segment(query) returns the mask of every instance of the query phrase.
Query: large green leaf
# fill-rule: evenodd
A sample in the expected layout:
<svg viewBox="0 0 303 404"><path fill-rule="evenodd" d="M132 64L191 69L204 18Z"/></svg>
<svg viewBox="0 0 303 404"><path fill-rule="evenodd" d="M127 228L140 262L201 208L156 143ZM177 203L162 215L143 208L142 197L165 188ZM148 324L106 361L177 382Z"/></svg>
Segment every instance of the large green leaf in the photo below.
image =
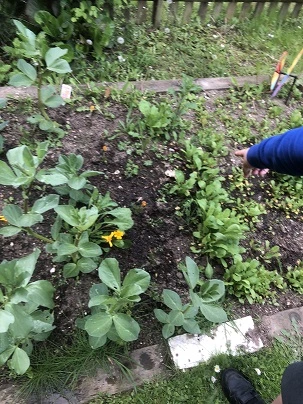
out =
<svg viewBox="0 0 303 404"><path fill-rule="evenodd" d="M37 180L42 182L46 184L51 184L49 185L56 186L61 185L67 183L68 180L66 176L62 174L58 173L51 173L46 170L39 170L37 174Z"/></svg>
<svg viewBox="0 0 303 404"><path fill-rule="evenodd" d="M36 307L41 306L51 309L54 307L53 295L55 290L51 283L49 281L45 280L38 280L27 285L26 289L28 293L28 299L32 300L38 306Z"/></svg>
<svg viewBox="0 0 303 404"><path fill-rule="evenodd" d="M73 206L69 205L59 205L54 209L59 216L67 223L74 227L76 227L80 225L80 221L77 215L77 211Z"/></svg>
<svg viewBox="0 0 303 404"><path fill-rule="evenodd" d="M44 88L42 88L41 93L41 100L46 107L56 108L64 104L64 100L63 99L60 95L56 94L55 90L52 86L48 86Z"/></svg>
<svg viewBox="0 0 303 404"><path fill-rule="evenodd" d="M40 253L40 250L36 249L35 251L27 256L17 259L10 261L5 261L0 264L0 283L15 288L19 287L23 287L27 285L30 279L35 268L36 263Z"/></svg>
<svg viewBox="0 0 303 404"><path fill-rule="evenodd" d="M33 81L23 73L20 73L13 75L10 79L8 84L15 87L28 87L32 85L33 83Z"/></svg>
<svg viewBox="0 0 303 404"><path fill-rule="evenodd" d="M100 256L102 253L102 251L99 245L95 243L91 242L86 242L79 244L78 250L82 257L86 257L87 258Z"/></svg>
<svg viewBox="0 0 303 404"><path fill-rule="evenodd" d="M58 206L59 200L60 199L59 195L55 194L50 194L37 200L35 202L31 209L31 212L40 213L40 214L45 212Z"/></svg>
<svg viewBox="0 0 303 404"><path fill-rule="evenodd" d="M10 237L17 234L23 230L19 228L14 226L6 226L1 228L0 229L0 234L4 237Z"/></svg>
<svg viewBox="0 0 303 404"><path fill-rule="evenodd" d="M119 291L121 290L121 282L120 271L118 261L114 258L108 258L104 260L103 260L98 269L99 278L111 289Z"/></svg>
<svg viewBox="0 0 303 404"><path fill-rule="evenodd" d="M171 309L174 310L182 310L182 302L180 297L177 293L173 291L168 289L164 289L162 295L164 303Z"/></svg>
<svg viewBox="0 0 303 404"><path fill-rule="evenodd" d="M53 61L50 63L51 60L53 56L54 55L50 56L48 54L48 60L46 60L48 70L53 71L59 74L64 74L72 72L72 71L67 61L63 59L57 59ZM61 51L65 51L66 54L67 50L66 49L64 50L60 48L51 48L50 51L54 49L60 49ZM55 52L52 53L55 54Z"/></svg>
<svg viewBox="0 0 303 404"><path fill-rule="evenodd" d="M127 286L134 285L139 286L140 290L139 294L145 292L148 287L150 283L150 275L145 271L141 269L134 268L129 271L128 272L125 277L123 283L123 288Z"/></svg>
<svg viewBox="0 0 303 404"><path fill-rule="evenodd" d="M162 309L154 309L154 312L155 316L159 322L160 321L162 323L169 323L168 316L167 312L166 314Z"/></svg>
<svg viewBox="0 0 303 404"><path fill-rule="evenodd" d="M86 180L84 177L78 176L75 175L68 180L67 184L73 189L78 190L82 189L85 185L87 181Z"/></svg>
<svg viewBox="0 0 303 404"><path fill-rule="evenodd" d="M184 321L184 317L182 312L178 310L172 310L168 315L168 322L174 325L175 326L182 326L182 325Z"/></svg>
<svg viewBox="0 0 303 404"><path fill-rule="evenodd" d="M96 262L90 258L81 258L81 259L77 261L77 268L83 273L89 273L96 269L98 266Z"/></svg>
<svg viewBox="0 0 303 404"><path fill-rule="evenodd" d="M14 317L15 321L10 325L10 330L12 334L15 338L22 339L27 338L33 326L33 321L30 315L26 313L25 309L21 306L12 304L6 304L5 309L11 313Z"/></svg>
<svg viewBox="0 0 303 404"><path fill-rule="evenodd" d="M139 324L130 316L126 314L120 313L113 315L113 320L117 333L122 340L128 342L136 340L138 337L140 330Z"/></svg>
<svg viewBox="0 0 303 404"><path fill-rule="evenodd" d="M89 343L92 349L96 349L103 346L106 342L107 341L107 337L106 335L102 335L104 336L96 337L89 336Z"/></svg>
<svg viewBox="0 0 303 404"><path fill-rule="evenodd" d="M195 288L198 282L199 278L199 269L197 265L191 258L187 256L186 259L186 273L185 271L183 272L187 282L190 288L193 289Z"/></svg>
<svg viewBox="0 0 303 404"><path fill-rule="evenodd" d="M203 302L213 302L218 300L224 296L225 292L225 286L223 281L215 279L211 280L209 280L204 283L201 287L199 294Z"/></svg>
<svg viewBox="0 0 303 404"><path fill-rule="evenodd" d="M6 333L10 325L11 324L15 321L14 316L13 314L12 314L8 311L1 309L0 310L0 333Z"/></svg>
<svg viewBox="0 0 303 404"><path fill-rule="evenodd" d="M133 221L131 217L131 210L128 208L115 208L109 212L109 216L110 215L115 217L112 219L108 219L104 220L104 223L111 224L113 224L121 230L124 231L130 229L133 225Z"/></svg>
<svg viewBox="0 0 303 404"><path fill-rule="evenodd" d="M13 20L14 23L20 35L30 44L32 48L35 48L36 35L18 20Z"/></svg>
<svg viewBox="0 0 303 404"><path fill-rule="evenodd" d="M14 185L15 181L17 177L16 176L12 170L5 162L1 161L0 162L0 184L3 185Z"/></svg>
<svg viewBox="0 0 303 404"><path fill-rule="evenodd" d="M36 224L43 221L43 217L41 214L35 213L26 213L28 214L24 214L20 217L19 226L24 227L31 227Z"/></svg>
<svg viewBox="0 0 303 404"><path fill-rule="evenodd" d="M65 264L63 268L63 276L66 278L74 277L78 276L80 270L75 263L67 263L69 264Z"/></svg>
<svg viewBox="0 0 303 404"><path fill-rule="evenodd" d="M222 308L217 306L210 303L202 303L201 301L200 306L200 310L201 312L207 320L216 323L220 323L225 322L228 320L226 312Z"/></svg>
<svg viewBox="0 0 303 404"><path fill-rule="evenodd" d="M14 352L16 348L16 346L13 346L9 345L2 353L1 351L0 358L0 366L4 365L10 357Z"/></svg>
<svg viewBox="0 0 303 404"><path fill-rule="evenodd" d="M8 364L10 368L14 370L17 374L21 375L25 373L28 369L30 365L30 361L28 356L26 352L22 349L18 347L17 346L12 357Z"/></svg>
<svg viewBox="0 0 303 404"><path fill-rule="evenodd" d="M33 321L32 333L35 333L35 340L39 341L43 341L45 338L45 333L49 333L56 327L53 325L54 319L54 315L48 310L37 310L31 314Z"/></svg>
<svg viewBox="0 0 303 404"><path fill-rule="evenodd" d="M56 48L51 48L46 52L45 56L45 60L48 67L52 66L55 61L56 61L67 53L67 49L62 49L58 47L54 47Z"/></svg>
<svg viewBox="0 0 303 404"><path fill-rule="evenodd" d="M169 323L170 324L165 324L162 328L162 334L165 339L169 338L170 337L174 334L175 330L175 326L173 324Z"/></svg>
<svg viewBox="0 0 303 404"><path fill-rule="evenodd" d="M182 325L185 331L191 334L200 334L201 332L200 328L197 322L193 319L185 319L183 325Z"/></svg>
<svg viewBox="0 0 303 404"><path fill-rule="evenodd" d="M36 80L37 76L37 72L35 68L30 64L23 59L19 59L17 63L17 66L20 71L25 75L33 82Z"/></svg>
<svg viewBox="0 0 303 404"><path fill-rule="evenodd" d="M94 314L88 318L85 325L85 329L91 337L100 337L106 335L109 330L111 327L113 320L112 316L108 314L103 312L99 312L99 313Z"/></svg>

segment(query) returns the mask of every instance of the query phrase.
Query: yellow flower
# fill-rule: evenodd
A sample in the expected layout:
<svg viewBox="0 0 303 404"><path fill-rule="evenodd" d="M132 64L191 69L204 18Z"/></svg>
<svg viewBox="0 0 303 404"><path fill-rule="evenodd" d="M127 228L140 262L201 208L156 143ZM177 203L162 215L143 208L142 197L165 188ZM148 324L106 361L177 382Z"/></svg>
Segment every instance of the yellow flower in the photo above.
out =
<svg viewBox="0 0 303 404"><path fill-rule="evenodd" d="M89 108L92 113L95 109L95 106L93 105L92 104Z"/></svg>
<svg viewBox="0 0 303 404"><path fill-rule="evenodd" d="M0 221L7 222L7 219L2 215L0 215Z"/></svg>
<svg viewBox="0 0 303 404"><path fill-rule="evenodd" d="M124 234L124 231L118 230L115 231L110 234L114 234L113 235L117 240L121 240Z"/></svg>
<svg viewBox="0 0 303 404"><path fill-rule="evenodd" d="M102 148L102 149L105 153L108 149L106 145L105 144Z"/></svg>
<svg viewBox="0 0 303 404"><path fill-rule="evenodd" d="M141 203L142 208L143 207L146 207L147 206L147 202L143 200Z"/></svg>
<svg viewBox="0 0 303 404"><path fill-rule="evenodd" d="M110 235L106 236L102 236L102 238L106 240L106 242L108 242L110 247L111 247L113 246L112 241L113 235L113 231Z"/></svg>

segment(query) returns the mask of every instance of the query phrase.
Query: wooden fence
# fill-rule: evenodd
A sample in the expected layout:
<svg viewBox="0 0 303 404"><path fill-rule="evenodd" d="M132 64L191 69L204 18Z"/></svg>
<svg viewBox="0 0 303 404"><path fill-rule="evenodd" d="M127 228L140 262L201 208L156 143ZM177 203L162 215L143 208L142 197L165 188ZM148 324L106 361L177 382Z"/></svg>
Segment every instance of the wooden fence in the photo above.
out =
<svg viewBox="0 0 303 404"><path fill-rule="evenodd" d="M228 22L235 16L240 20L247 18L255 18L265 13L281 21L289 17L293 19L297 19L301 10L303 4L303 0L298 0L295 2L288 0L283 0L279 2L273 2L262 0L255 2L248 0L225 2L212 0L208 1L203 0L199 1L191 0L155 0L151 1L143 0L138 0L137 23L147 22L150 17L153 25L156 29L160 27L165 9L170 14L170 18L175 22L180 18L182 25L190 22L191 18L197 16L201 22L211 21L215 22L220 18ZM152 11L148 11L152 5Z"/></svg>

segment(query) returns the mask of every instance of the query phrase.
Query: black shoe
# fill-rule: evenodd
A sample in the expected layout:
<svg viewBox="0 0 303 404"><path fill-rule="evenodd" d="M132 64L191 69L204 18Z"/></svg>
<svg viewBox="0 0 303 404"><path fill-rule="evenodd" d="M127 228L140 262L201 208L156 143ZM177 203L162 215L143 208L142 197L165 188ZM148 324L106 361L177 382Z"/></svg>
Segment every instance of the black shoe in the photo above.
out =
<svg viewBox="0 0 303 404"><path fill-rule="evenodd" d="M226 397L231 404L265 404L265 403L258 394L251 383L239 372L234 369L230 368L223 371L221 377L221 383L223 391Z"/></svg>

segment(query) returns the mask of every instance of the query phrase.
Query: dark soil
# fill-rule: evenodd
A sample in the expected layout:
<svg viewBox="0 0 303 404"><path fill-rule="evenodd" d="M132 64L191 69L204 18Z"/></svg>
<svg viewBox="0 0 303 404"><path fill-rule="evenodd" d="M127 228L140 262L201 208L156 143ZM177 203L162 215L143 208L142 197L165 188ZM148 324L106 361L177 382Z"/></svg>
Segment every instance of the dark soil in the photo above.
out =
<svg viewBox="0 0 303 404"><path fill-rule="evenodd" d="M62 144L51 149L45 161L44 167L53 167L60 154L76 153L83 156L85 164L83 169L103 171L103 175L92 177L91 181L103 195L109 190L112 199L121 206L130 207L133 213L134 225L127 233L127 237L131 242L131 248L123 250L112 248L108 256L116 257L124 274L131 268L143 268L151 274L152 283L149 292L143 296L142 302L134 312L142 328L139 339L132 347L141 347L158 343L161 338L161 328L154 319L152 310L156 305L163 288L172 289L186 297L187 289L178 265L189 255L198 262L203 262L203 257L192 254L189 249L192 242L191 230L175 213L178 203L178 199L162 195L163 185L173 182L171 178L164 173L179 166L183 163L174 157L180 151L176 142L156 144L150 143L143 155L138 154L135 142L126 135L113 136L120 120L124 121L127 109L119 104L112 102L107 106L107 115L97 112L78 112L68 107L52 111L53 117L59 122L70 126L68 133L62 140ZM87 312L88 292L92 284L100 281L96 274L82 274L79 279L64 279L61 273L61 264L52 264L52 257L45 252L43 244L23 234L12 237L0 239L0 251L1 259L9 260L23 256L31 252L34 247L39 247L42 252L33 279L49 279L56 288L55 327L54 335L60 338L71 333L75 326L75 319ZM303 248L303 226L299 219L286 220L282 213L274 211L266 215L258 225L256 233L252 236L259 240L269 240L271 245L279 245L281 250L283 266L292 265L302 258ZM227 307L232 307L232 314L237 317L251 315L255 318L285 309L301 306L301 297L289 291L278 294L278 306L270 304L241 305L229 297ZM3 112L1 117L11 122L2 133L5 139L4 159L6 150L19 145L20 140L29 142L30 136L21 131L21 124L26 128L26 114L21 110L17 112ZM18 202L20 198L19 191L7 187L0 187L0 212L4 204L11 200ZM49 221L37 226L36 230L47 235L52 217L48 217ZM235 162L232 156L222 163L226 174L231 173L231 167ZM138 166L138 174L128 174L126 168L130 160ZM265 199L264 191L260 189L256 178L255 183L255 194ZM210 104L217 95L210 92L206 95ZM146 161L153 161L151 166L146 165ZM107 117L109 113L113 114L114 118ZM15 108L10 101L10 108ZM273 262L273 270L277 263Z"/></svg>

